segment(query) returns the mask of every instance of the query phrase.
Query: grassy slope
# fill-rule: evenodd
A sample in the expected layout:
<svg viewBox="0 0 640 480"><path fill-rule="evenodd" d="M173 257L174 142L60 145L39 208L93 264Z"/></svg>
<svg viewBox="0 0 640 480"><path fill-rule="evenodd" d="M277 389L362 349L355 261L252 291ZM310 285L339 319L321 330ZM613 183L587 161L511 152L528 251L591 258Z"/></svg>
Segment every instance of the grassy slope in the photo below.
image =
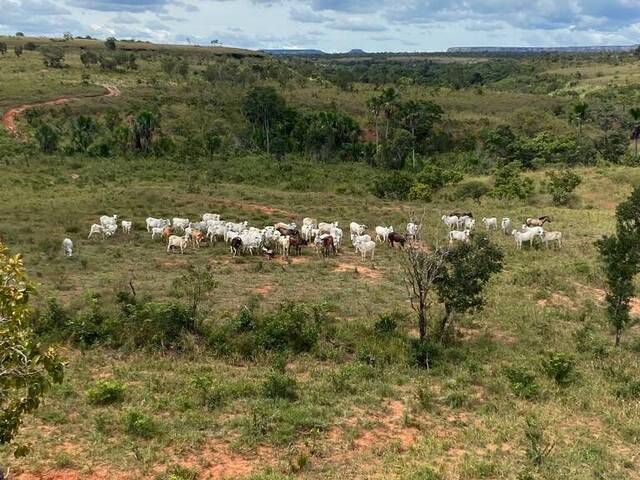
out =
<svg viewBox="0 0 640 480"><path fill-rule="evenodd" d="M587 323L594 323L597 335L610 340L597 300L601 283L591 242L612 229L614 207L640 179L634 168L584 170L585 181L579 189L580 205L574 210L550 208L546 196L537 194L528 204L487 201L482 206L453 204L441 199L427 206L427 237L443 241L445 233L437 218L452 208L472 208L477 216L522 217L550 212L568 239L562 252L514 251L512 239L492 234L506 252L506 268L490 286L486 311L460 320L462 339L449 359L429 372L407 367L396 339L389 340L395 360L385 367L370 367L350 356L348 363L328 348L325 360L305 355L293 359L289 367L301 384L301 399L291 404L263 399L259 389L270 362L221 361L195 346L192 355L127 354L105 350L70 351L67 381L55 390L34 419L29 419L21 438L34 444L33 455L14 464L19 472L53 471L65 478L86 476L153 478L167 466L179 462L214 478L225 471L239 477L270 465L277 471L290 472L301 456L311 459L300 475L307 478L429 478L426 466L441 471L444 478L514 478L526 466L523 420L528 413L540 415L557 445L549 462L533 477L583 479L605 474L614 479L640 478L640 467L633 455L639 442L638 405L613 396L623 373L638 377L637 330L625 335L624 348L602 361L577 351L573 333ZM369 328L378 313L396 308L408 312L395 253L381 246L374 263L362 264L350 249L325 263L308 252L288 265L251 258L231 259L221 244L182 256L167 256L160 242L152 242L140 226L147 215L190 216L214 210L229 218L246 219L257 225L309 215L323 219L397 225L421 205L382 201L363 194L363 182L375 172L362 166L339 165L324 169L308 164L294 165L292 172L279 172L272 166L257 173L258 163L212 164L199 168L197 176L184 165L149 160L39 159L6 157L0 182L0 233L14 251L24 251L29 272L40 283L38 305L54 295L72 308L85 304L84 293L97 292L108 302L133 273L138 290L155 298L174 297L169 285L191 262L211 264L221 285L208 302L211 318L226 309L234 310L257 293L265 310L287 299L328 302L345 336L353 337L365 352L367 342L375 343ZM38 74L40 55L26 52L22 59L0 58L1 106L82 91L77 53L68 54L69 69ZM489 114L496 123L512 119L519 108L542 112L548 97L488 91L482 97L472 92L430 92L454 118L473 121ZM112 106L125 111L134 103L155 99L154 89L179 98L189 87L158 73L156 63L141 61L139 72L106 75L92 68L92 78L116 82L124 92L118 99L94 99L63 108L96 111ZM336 103L364 120L363 100L371 94L364 88L355 96L309 85L286 92L291 103L311 108ZM540 373L540 358L549 350L573 353L578 360L579 382L560 390ZM537 401L514 398L503 374L504 365L528 365L538 376L545 394ZM210 411L196 403L191 377L206 370L234 394L218 410ZM97 378L116 378L128 385L125 405L98 408L89 404L84 391ZM107 241L85 239L90 224L104 212L135 220L136 231L129 239L120 235ZM162 430L148 441L123 434L121 414L133 405L154 416ZM72 260L61 257L60 241L70 235L78 247ZM414 324L405 324L400 335L415 335ZM426 387L432 400L419 404ZM178 119L185 105L172 107ZM407 96L423 94L407 88ZM349 388L335 392L345 382Z"/></svg>

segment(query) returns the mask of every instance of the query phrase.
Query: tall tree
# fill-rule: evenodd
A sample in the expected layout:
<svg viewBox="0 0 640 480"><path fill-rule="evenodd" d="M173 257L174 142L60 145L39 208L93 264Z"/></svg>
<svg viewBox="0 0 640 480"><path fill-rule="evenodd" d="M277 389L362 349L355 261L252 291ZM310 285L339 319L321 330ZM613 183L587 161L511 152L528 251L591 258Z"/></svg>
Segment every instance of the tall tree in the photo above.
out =
<svg viewBox="0 0 640 480"><path fill-rule="evenodd" d="M442 341L446 335L453 313L460 314L483 307L485 303L484 290L491 277L502 270L503 253L484 235L475 235L470 242L455 247L447 254L442 274L436 281L436 288L439 300L444 306L445 313L439 324L437 333Z"/></svg>
<svg viewBox="0 0 640 480"><path fill-rule="evenodd" d="M272 86L260 86L252 89L247 95L244 101L243 109L243 113L254 129L254 133L258 128L264 141L265 149L268 154L271 150L271 133L276 123L284 116L286 108L285 101Z"/></svg>
<svg viewBox="0 0 640 480"><path fill-rule="evenodd" d="M72 136L71 141L73 149L77 152L86 152L89 147L93 142L95 136L98 131L98 125L92 117L81 115L71 123L71 132Z"/></svg>
<svg viewBox="0 0 640 480"><path fill-rule="evenodd" d="M0 445L7 444L14 440L22 424L24 416L35 411L52 383L59 383L63 380L64 366L55 349L42 347L31 330L27 327L27 320L32 314L29 303L33 288L26 275L21 255L10 256L6 248L0 242ZM18 447L18 451L24 452L25 447Z"/></svg>
<svg viewBox="0 0 640 480"><path fill-rule="evenodd" d="M393 87L389 87L382 92L380 99L381 99L382 109L386 120L385 127L385 140L388 140L389 136L391 121L392 123L393 118L397 112L399 107L399 103L400 95L398 91Z"/></svg>
<svg viewBox="0 0 640 480"><path fill-rule="evenodd" d="M134 147L135 149L144 153L148 153L151 149L154 134L159 125L159 119L155 114L149 111L142 111L136 118L133 125L133 133Z"/></svg>
<svg viewBox="0 0 640 480"><path fill-rule="evenodd" d="M414 139L412 150L412 167L416 168L416 145L425 139L431 132L434 124L441 119L443 112L441 108L436 104L430 101L420 100L411 100L402 104L400 108L401 122L404 128L410 131Z"/></svg>
<svg viewBox="0 0 640 480"><path fill-rule="evenodd" d="M578 126L578 135L579 139L582 139L582 128L584 124L588 118L589 114L589 105L585 102L579 102L573 105L573 117Z"/></svg>
<svg viewBox="0 0 640 480"><path fill-rule="evenodd" d="M379 148L379 122L380 116L382 109L382 102L380 97L376 96L369 99L367 105L372 116L374 121L375 134L376 144L376 152Z"/></svg>

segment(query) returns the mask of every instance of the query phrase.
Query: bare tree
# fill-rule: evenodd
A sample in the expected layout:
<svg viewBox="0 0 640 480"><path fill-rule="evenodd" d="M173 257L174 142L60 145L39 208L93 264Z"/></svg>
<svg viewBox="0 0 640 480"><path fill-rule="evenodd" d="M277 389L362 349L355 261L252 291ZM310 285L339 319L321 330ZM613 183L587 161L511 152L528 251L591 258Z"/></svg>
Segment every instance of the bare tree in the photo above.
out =
<svg viewBox="0 0 640 480"><path fill-rule="evenodd" d="M427 336L427 330L428 310L436 300L435 293L435 284L441 279L445 272L445 262L448 254L447 250L437 247L432 251L423 250L410 242L403 252L400 263L403 271L403 277L412 308L417 313L420 340L424 341Z"/></svg>

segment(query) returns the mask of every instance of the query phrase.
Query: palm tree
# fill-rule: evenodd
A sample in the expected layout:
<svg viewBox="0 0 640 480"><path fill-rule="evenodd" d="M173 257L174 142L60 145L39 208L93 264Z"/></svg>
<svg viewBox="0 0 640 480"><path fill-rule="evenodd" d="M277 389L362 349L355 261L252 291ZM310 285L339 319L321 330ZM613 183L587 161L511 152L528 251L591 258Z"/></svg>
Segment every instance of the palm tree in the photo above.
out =
<svg viewBox="0 0 640 480"><path fill-rule="evenodd" d="M631 138L634 142L634 154L636 161L638 158L638 141L640 138L640 108L630 108L629 112L634 122L633 128L631 134Z"/></svg>
<svg viewBox="0 0 640 480"><path fill-rule="evenodd" d="M133 125L134 141L135 149L147 153L150 151L154 133L159 124L159 121L156 115L148 111L142 111L136 118Z"/></svg>
<svg viewBox="0 0 640 480"><path fill-rule="evenodd" d="M376 143L376 151L378 151L379 145L379 118L382 108L382 101L381 97L373 97L367 101L367 105L369 109L374 120L375 131Z"/></svg>
<svg viewBox="0 0 640 480"><path fill-rule="evenodd" d="M392 86L384 90L380 98L386 121L385 134L385 140L388 140L389 132L389 128L391 119L396 112L398 108L398 103L400 95Z"/></svg>
<svg viewBox="0 0 640 480"><path fill-rule="evenodd" d="M579 138L582 138L582 127L584 123L587 120L589 107L587 103L583 102L579 102L573 106L573 110L574 118L578 125L578 134Z"/></svg>

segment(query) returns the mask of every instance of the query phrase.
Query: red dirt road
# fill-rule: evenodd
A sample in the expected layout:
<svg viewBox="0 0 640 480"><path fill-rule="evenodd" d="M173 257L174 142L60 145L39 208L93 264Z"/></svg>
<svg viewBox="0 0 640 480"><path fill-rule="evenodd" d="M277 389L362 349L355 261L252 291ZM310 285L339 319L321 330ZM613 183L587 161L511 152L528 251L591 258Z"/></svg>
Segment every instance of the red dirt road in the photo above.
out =
<svg viewBox="0 0 640 480"><path fill-rule="evenodd" d="M16 123L16 118L25 111L31 108L43 106L60 105L77 99L96 97L102 96L107 97L115 97L120 95L120 91L115 85L103 85L105 89L104 93L75 97L63 97L42 102L30 104L25 104L16 106L9 109L2 115L2 124L6 130L14 136L18 136L18 131Z"/></svg>

